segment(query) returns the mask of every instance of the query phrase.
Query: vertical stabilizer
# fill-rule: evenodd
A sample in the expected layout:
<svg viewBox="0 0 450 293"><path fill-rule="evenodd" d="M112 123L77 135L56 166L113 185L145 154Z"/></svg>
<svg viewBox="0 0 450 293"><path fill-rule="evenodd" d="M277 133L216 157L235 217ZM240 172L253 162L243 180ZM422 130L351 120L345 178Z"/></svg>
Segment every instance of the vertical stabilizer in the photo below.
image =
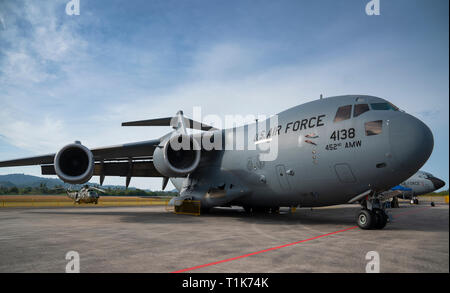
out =
<svg viewBox="0 0 450 293"><path fill-rule="evenodd" d="M186 121L184 117L183 112L182 110L179 110L176 115L177 120L176 123L172 124L173 125L174 125L175 132L183 134L187 134L186 127Z"/></svg>

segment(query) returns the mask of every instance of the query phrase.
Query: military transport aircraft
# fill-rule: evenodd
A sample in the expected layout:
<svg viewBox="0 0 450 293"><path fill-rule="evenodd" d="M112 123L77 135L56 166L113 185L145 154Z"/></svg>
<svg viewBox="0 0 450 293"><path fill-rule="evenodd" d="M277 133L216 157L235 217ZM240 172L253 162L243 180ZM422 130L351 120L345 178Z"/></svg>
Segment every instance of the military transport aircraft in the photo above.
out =
<svg viewBox="0 0 450 293"><path fill-rule="evenodd" d="M248 211L260 209L287 207L314 207L359 202L362 207L355 220L362 229L380 229L384 227L388 219L378 195L409 178L420 169L432 153L434 142L432 132L423 122L399 109L385 99L364 95L345 95L315 100L286 110L264 121L227 129L219 129L185 118L181 110L173 117L123 123L122 126L172 126L175 130L158 139L108 147L89 149L78 142L65 146L55 154L46 155L0 162L0 167L31 165L41 165L43 175L56 175L67 183L78 184L85 183L93 176L100 176L101 185L106 176L124 176L128 187L131 177L163 177L163 189L169 179L180 192L176 205L188 199L200 201L202 209L223 206L242 206ZM186 128L204 130L203 132L187 134ZM239 147L239 136L244 138Z"/></svg>
<svg viewBox="0 0 450 293"><path fill-rule="evenodd" d="M408 179L400 184L392 188L391 190L399 190L400 194L396 196L405 199L410 199L412 204L419 204L417 196L420 195L427 194L439 189L445 185L444 181L438 178L427 172L419 171Z"/></svg>

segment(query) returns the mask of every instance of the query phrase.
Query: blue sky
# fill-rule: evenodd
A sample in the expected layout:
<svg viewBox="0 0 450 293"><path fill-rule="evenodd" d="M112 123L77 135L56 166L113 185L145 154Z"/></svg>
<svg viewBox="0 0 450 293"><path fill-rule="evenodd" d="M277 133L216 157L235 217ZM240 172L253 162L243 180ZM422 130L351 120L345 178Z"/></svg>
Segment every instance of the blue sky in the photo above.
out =
<svg viewBox="0 0 450 293"><path fill-rule="evenodd" d="M366 0L264 1L172 0L121 1L80 0L80 15L66 16L65 7L68 0L42 1L21 1L3 0L0 4L0 160L52 152L77 139L89 147L95 147L154 138L164 134L168 129L156 128L120 128L121 121L170 116L180 109L191 116L193 106L201 106L203 114L274 114L287 108L315 99L320 95L369 94L385 98L424 121L432 129L435 139L434 153L423 168L448 182L449 126L449 59L448 0L380 0L381 16L367 16L365 10ZM160 179L133 179L131 185L143 188L160 189ZM16 172L39 175L39 167L1 169L0 174ZM107 178L105 184L123 184L124 178Z"/></svg>

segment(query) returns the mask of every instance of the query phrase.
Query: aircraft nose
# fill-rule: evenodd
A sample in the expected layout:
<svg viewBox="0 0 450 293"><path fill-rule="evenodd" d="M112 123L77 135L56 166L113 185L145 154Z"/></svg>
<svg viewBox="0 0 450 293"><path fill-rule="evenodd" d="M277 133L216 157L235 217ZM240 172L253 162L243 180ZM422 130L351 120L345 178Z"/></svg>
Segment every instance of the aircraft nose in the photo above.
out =
<svg viewBox="0 0 450 293"><path fill-rule="evenodd" d="M438 178L434 177L430 178L430 179L432 182L436 190L437 190L444 186L445 185L445 181L442 180Z"/></svg>
<svg viewBox="0 0 450 293"><path fill-rule="evenodd" d="M428 126L418 119L406 113L399 113L399 115L390 120L389 125L391 150L394 160L397 164L397 172L403 173L409 177L419 170L425 163L431 155L434 145L433 135Z"/></svg>

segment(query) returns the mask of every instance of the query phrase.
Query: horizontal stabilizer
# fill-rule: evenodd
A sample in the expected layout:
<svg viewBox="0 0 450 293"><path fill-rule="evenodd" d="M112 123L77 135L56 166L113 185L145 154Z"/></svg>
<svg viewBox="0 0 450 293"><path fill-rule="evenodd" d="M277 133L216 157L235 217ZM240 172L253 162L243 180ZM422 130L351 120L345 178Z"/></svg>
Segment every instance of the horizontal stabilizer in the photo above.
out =
<svg viewBox="0 0 450 293"><path fill-rule="evenodd" d="M172 117L168 117L166 118L162 118L145 120L135 121L130 122L126 122L122 123L122 126L171 126L171 123Z"/></svg>
<svg viewBox="0 0 450 293"><path fill-rule="evenodd" d="M178 125L178 117L173 117L161 118L153 119L136 121L126 122L122 123L122 126L171 126L176 129ZM183 117L186 128L201 130L206 131L210 131L219 130L213 127L193 120L185 117Z"/></svg>

